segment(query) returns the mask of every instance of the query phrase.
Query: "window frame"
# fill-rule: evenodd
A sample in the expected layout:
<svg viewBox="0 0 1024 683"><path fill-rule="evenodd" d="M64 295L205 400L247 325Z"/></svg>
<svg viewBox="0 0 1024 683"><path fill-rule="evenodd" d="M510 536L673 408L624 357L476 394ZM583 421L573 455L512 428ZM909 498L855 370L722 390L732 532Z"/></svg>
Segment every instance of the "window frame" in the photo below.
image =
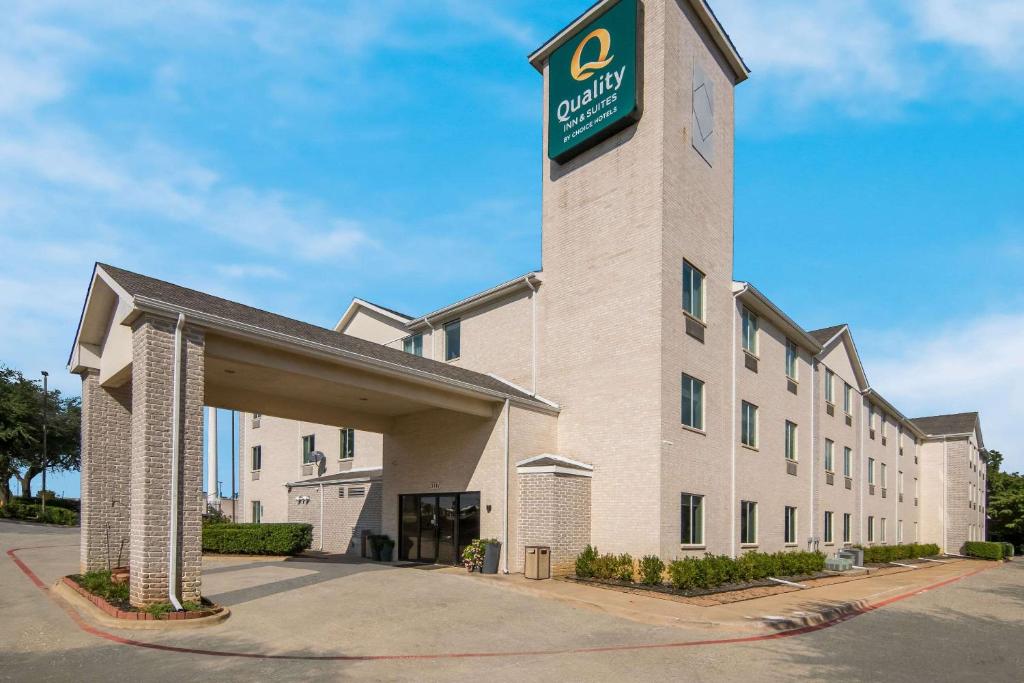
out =
<svg viewBox="0 0 1024 683"><path fill-rule="evenodd" d="M844 393L843 397L844 405L843 403L844 414L847 415L852 416L853 401L852 396L853 388L849 383L844 381Z"/></svg>
<svg viewBox="0 0 1024 683"><path fill-rule="evenodd" d="M253 525L254 524L262 524L262 505L260 500L252 500L250 510Z"/></svg>
<svg viewBox="0 0 1024 683"><path fill-rule="evenodd" d="M684 547L693 548L705 547L705 525L704 494L681 493L680 504L680 545ZM684 537L684 526L683 519L687 509L689 510L689 519L690 541ZM699 525L694 522L699 521Z"/></svg>
<svg viewBox="0 0 1024 683"><path fill-rule="evenodd" d="M301 436L300 442L301 446L301 460L303 465L315 464L315 459L307 459L307 457L311 457L316 450L315 439L315 433ZM307 451L307 441L308 440L309 447Z"/></svg>
<svg viewBox="0 0 1024 683"><path fill-rule="evenodd" d="M830 510L824 510L823 530L824 542L826 545L830 545L834 544L834 513Z"/></svg>
<svg viewBox="0 0 1024 683"><path fill-rule="evenodd" d="M886 540L887 533L886 535L887 517L879 517L879 542L885 544Z"/></svg>
<svg viewBox="0 0 1024 683"><path fill-rule="evenodd" d="M703 324L706 320L706 294L704 284L706 280L706 274L684 258L682 270L683 285L682 290L682 309L686 315ZM693 292L694 281L698 282L697 289L697 299L694 303ZM689 278L686 272L690 271ZM697 308L696 312L692 309Z"/></svg>
<svg viewBox="0 0 1024 683"><path fill-rule="evenodd" d="M758 357L758 347L759 319L756 313L752 312L749 308L743 305L741 315L741 345L744 352L756 358Z"/></svg>
<svg viewBox="0 0 1024 683"><path fill-rule="evenodd" d="M749 547L758 545L758 518L757 501L740 500L741 509L740 514L740 545ZM744 540L748 537L744 535L744 531L750 532L752 526L753 533L753 540ZM746 516L746 530L744 527L744 519ZM753 523L751 526L751 513L753 518Z"/></svg>
<svg viewBox="0 0 1024 683"><path fill-rule="evenodd" d="M880 473L880 484L882 489L887 489L887 464L883 462L879 463Z"/></svg>
<svg viewBox="0 0 1024 683"><path fill-rule="evenodd" d="M784 545L789 546L797 546L798 511L798 507L785 505L784 508Z"/></svg>
<svg viewBox="0 0 1024 683"><path fill-rule="evenodd" d="M786 460L793 462L798 462L798 445L799 441L798 424L786 419L785 424L784 451Z"/></svg>
<svg viewBox="0 0 1024 683"><path fill-rule="evenodd" d="M250 472L260 472L262 468L262 445L251 446L250 457Z"/></svg>
<svg viewBox="0 0 1024 683"><path fill-rule="evenodd" d="M869 456L867 460L867 482L869 486L875 484L875 477L874 473L875 467L875 459Z"/></svg>
<svg viewBox="0 0 1024 683"><path fill-rule="evenodd" d="M355 459L355 430L352 428L340 428L339 431L340 438L339 443L339 460L346 461Z"/></svg>
<svg viewBox="0 0 1024 683"><path fill-rule="evenodd" d="M835 444L833 440L826 438L824 446L824 468L826 472L834 474L834 446Z"/></svg>
<svg viewBox="0 0 1024 683"><path fill-rule="evenodd" d="M417 333L409 335L403 339L403 352L422 357L424 356L423 347L423 333Z"/></svg>
<svg viewBox="0 0 1024 683"><path fill-rule="evenodd" d="M874 515L868 515L866 524L867 528L866 541L868 543L874 543Z"/></svg>
<svg viewBox="0 0 1024 683"><path fill-rule="evenodd" d="M843 456L843 473L844 477L852 479L853 465L853 453L852 448L845 446Z"/></svg>
<svg viewBox="0 0 1024 683"><path fill-rule="evenodd" d="M759 449L759 424L758 406L748 401L743 400L741 403L741 444L746 447L755 450ZM747 408L751 409L750 415L752 416L752 427L749 423L747 412ZM747 438L748 434L752 437L752 442L748 442Z"/></svg>
<svg viewBox="0 0 1024 683"><path fill-rule="evenodd" d="M843 513L843 543L850 543L852 536L852 513Z"/></svg>
<svg viewBox="0 0 1024 683"><path fill-rule="evenodd" d="M787 378L795 382L799 382L799 348L795 342L787 338L786 343L785 370Z"/></svg>
<svg viewBox="0 0 1024 683"><path fill-rule="evenodd" d="M826 367L824 380L825 384L824 387L825 401L827 404L834 405L834 391L835 373L830 369Z"/></svg>
<svg viewBox="0 0 1024 683"><path fill-rule="evenodd" d="M705 433L705 404L703 396L705 382L695 377L681 372L680 417L681 424L686 428ZM688 410L692 417L697 424L688 424L685 420ZM688 381L690 401L688 407L685 403ZM697 410L693 410L695 403Z"/></svg>
<svg viewBox="0 0 1024 683"><path fill-rule="evenodd" d="M461 359L461 317L456 319L445 322L443 326L444 346L444 354L445 362ZM457 329L456 352L453 356L451 350L451 336L449 330Z"/></svg>

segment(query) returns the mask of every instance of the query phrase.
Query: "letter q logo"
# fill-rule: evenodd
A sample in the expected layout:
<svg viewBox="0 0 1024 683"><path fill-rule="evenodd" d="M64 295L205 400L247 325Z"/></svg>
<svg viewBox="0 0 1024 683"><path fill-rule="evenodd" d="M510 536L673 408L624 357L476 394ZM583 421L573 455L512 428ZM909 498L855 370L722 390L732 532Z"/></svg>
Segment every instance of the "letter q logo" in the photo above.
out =
<svg viewBox="0 0 1024 683"><path fill-rule="evenodd" d="M611 47L611 37L609 31L603 28L598 28L591 32L581 41L576 49L570 64L570 73L576 81L583 81L593 76L595 71L609 65L615 57L608 54ZM597 40L599 45L599 52L598 59L584 64L580 63L582 53L584 48L592 40Z"/></svg>

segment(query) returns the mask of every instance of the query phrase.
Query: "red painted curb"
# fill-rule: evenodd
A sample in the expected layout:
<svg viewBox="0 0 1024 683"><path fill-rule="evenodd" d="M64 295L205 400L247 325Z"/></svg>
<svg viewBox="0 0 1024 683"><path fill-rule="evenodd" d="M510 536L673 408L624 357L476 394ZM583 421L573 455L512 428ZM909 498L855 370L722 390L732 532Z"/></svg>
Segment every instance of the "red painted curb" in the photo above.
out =
<svg viewBox="0 0 1024 683"><path fill-rule="evenodd" d="M168 652L225 657L278 660L343 661L432 660L561 655L599 653L748 643L793 637L825 629L894 603L953 583L1000 566L996 564L990 567L986 567L871 604L818 624L763 635L651 644L619 645L551 650L539 650L392 655L277 655L197 649L151 643L120 637L92 626L84 621L76 611L62 602L57 602L81 630L92 635L120 644ZM28 578L41 590L49 594L48 588L17 555L16 551L67 546L36 546L7 549L7 554Z"/></svg>

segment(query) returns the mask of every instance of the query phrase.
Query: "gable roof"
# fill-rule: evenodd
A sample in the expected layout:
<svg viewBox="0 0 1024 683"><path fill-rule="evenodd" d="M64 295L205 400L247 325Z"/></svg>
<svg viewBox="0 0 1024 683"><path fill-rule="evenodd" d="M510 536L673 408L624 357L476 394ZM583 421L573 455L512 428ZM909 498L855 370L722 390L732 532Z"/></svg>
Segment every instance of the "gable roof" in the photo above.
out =
<svg viewBox="0 0 1024 683"><path fill-rule="evenodd" d="M149 312L165 315L181 312L192 317L196 323L208 327L252 333L323 352L389 370L486 394L494 398L507 398L548 411L557 411L552 406L491 376L454 365L421 357L355 337L195 290L98 262L95 273L112 281L122 294L131 298L133 307L138 314Z"/></svg>
<svg viewBox="0 0 1024 683"><path fill-rule="evenodd" d="M403 327L412 317L387 307L356 297L355 297L345 311L333 329L340 332L351 320L356 314L360 308L366 308L394 321Z"/></svg>
<svg viewBox="0 0 1024 683"><path fill-rule="evenodd" d="M845 323L810 331L807 333L816 340L823 346L830 341L845 328L848 327Z"/></svg>
<svg viewBox="0 0 1024 683"><path fill-rule="evenodd" d="M846 323L834 326L813 330L808 334L822 345L822 349L819 355L825 355L833 346L833 342L838 340L844 343L848 355L861 391L870 390L870 385L850 329Z"/></svg>
<svg viewBox="0 0 1024 683"><path fill-rule="evenodd" d="M706 0L689 0L689 4L726 60L735 76L737 84L749 78L750 70L740 55L731 39ZM539 72L543 72L543 64L555 50L576 35L581 26L602 13L618 0L597 0L593 5L550 38L528 56L528 60Z"/></svg>
<svg viewBox="0 0 1024 683"><path fill-rule="evenodd" d="M928 436L939 436L959 434L965 434L977 431L980 443L982 442L980 424L980 417L978 412L965 412L952 414L912 418L913 422Z"/></svg>

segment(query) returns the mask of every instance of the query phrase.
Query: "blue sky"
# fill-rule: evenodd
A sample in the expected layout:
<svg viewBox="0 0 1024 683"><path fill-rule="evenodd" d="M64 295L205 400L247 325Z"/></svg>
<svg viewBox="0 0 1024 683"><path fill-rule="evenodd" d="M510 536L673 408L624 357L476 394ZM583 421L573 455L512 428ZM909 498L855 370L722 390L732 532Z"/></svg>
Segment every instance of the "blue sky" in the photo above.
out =
<svg viewBox="0 0 1024 683"><path fill-rule="evenodd" d="M541 80L525 55L589 5L588 0L418 1L254 3L195 0L167 3L32 0L6 3L0 26L0 266L0 361L34 374L46 367L58 387L77 394L79 381L63 370L93 260L107 261L320 324L332 325L354 294L418 314L539 266L541 149ZM1024 337L1024 291L1018 277L1024 259L1024 5L1013 0L805 1L712 0L713 6L754 73L736 92L736 277L753 282L807 328L850 322L873 385L909 414L981 409L988 445L1007 452L1010 468L1024 470L1024 452L1013 428L1024 416L1024 357L1013 344ZM56 476L56 489L76 493L77 478Z"/></svg>

